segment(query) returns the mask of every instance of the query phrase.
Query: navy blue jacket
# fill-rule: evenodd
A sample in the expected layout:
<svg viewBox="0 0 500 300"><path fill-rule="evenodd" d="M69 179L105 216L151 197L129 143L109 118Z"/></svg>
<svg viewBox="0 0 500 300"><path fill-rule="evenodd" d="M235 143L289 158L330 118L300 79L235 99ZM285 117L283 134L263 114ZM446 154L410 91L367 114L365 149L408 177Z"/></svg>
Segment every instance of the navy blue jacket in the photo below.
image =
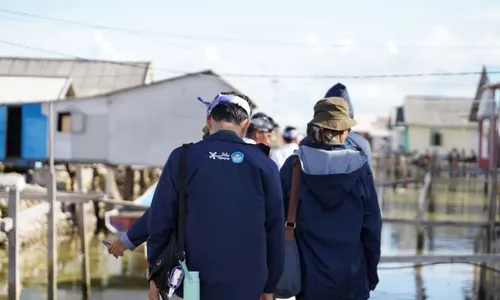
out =
<svg viewBox="0 0 500 300"><path fill-rule="evenodd" d="M255 145L247 144L233 132L220 131L191 146L187 152L186 175L186 260L189 270L200 272L201 298L205 300L258 300L262 292L273 293L284 268L284 223L283 200L279 174L276 164L270 159ZM177 198L178 188L177 181L180 153L180 148L176 148L171 154L166 163L157 186L149 212L148 224L149 238L147 243L150 266L155 262L168 242L172 229L176 226ZM177 294L181 296L181 290Z"/></svg>
<svg viewBox="0 0 500 300"><path fill-rule="evenodd" d="M131 251L135 250L138 246L147 241L149 235L147 227L149 207L141 216L129 229L125 234L121 235L120 239L127 249Z"/></svg>
<svg viewBox="0 0 500 300"><path fill-rule="evenodd" d="M140 245L146 242L149 236L147 225L149 207L134 224L130 227L128 231L120 236L120 239L125 246L128 250L133 251ZM269 155L269 148L262 144L256 144L256 146L260 148L266 155Z"/></svg>
<svg viewBox="0 0 500 300"><path fill-rule="evenodd" d="M300 202L298 207L296 237L301 257L302 277L303 281L301 299L308 300L318 300L345 299L364 300L369 298L369 292L375 288L378 282L377 267L380 258L381 228L382 224L380 211L372 174L365 155L354 147L342 145L330 146L322 146L311 144L299 146L297 153L302 163L300 194ZM285 199L289 199L293 161L290 157L281 169L282 186ZM287 204L285 200L285 212Z"/></svg>

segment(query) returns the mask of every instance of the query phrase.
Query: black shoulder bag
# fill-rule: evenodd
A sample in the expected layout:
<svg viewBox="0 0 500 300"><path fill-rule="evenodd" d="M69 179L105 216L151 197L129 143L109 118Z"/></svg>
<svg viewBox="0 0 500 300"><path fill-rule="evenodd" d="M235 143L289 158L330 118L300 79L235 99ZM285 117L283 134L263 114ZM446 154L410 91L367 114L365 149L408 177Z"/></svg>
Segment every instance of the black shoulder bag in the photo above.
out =
<svg viewBox="0 0 500 300"><path fill-rule="evenodd" d="M181 150L178 173L178 204L177 227L173 230L169 239L169 243L163 251L153 267L149 275L149 280L154 280L161 292L165 292L169 290L168 282L170 270L179 265L179 261L185 261L185 213L186 208L185 189L186 163L188 147L192 144L183 144Z"/></svg>

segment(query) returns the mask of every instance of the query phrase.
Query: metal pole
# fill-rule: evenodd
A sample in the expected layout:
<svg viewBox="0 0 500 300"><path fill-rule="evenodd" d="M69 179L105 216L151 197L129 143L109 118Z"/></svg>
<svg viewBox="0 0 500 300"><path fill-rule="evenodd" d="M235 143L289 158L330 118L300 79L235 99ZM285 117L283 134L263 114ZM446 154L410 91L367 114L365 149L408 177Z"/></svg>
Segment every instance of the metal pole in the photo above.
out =
<svg viewBox="0 0 500 300"><path fill-rule="evenodd" d="M48 275L48 300L57 300L57 240L56 217L56 178L54 162L54 146L55 124L54 102L49 102L48 107L48 126L49 128L48 133L49 155L49 183L47 187L47 193L49 206L47 240L48 238L48 255L47 259Z"/></svg>
<svg viewBox="0 0 500 300"><path fill-rule="evenodd" d="M8 300L20 300L20 277L19 270L20 266L19 255L19 222L18 218L19 210L19 191L15 188L11 188L9 192L8 217L12 219L13 223L13 227L8 233Z"/></svg>

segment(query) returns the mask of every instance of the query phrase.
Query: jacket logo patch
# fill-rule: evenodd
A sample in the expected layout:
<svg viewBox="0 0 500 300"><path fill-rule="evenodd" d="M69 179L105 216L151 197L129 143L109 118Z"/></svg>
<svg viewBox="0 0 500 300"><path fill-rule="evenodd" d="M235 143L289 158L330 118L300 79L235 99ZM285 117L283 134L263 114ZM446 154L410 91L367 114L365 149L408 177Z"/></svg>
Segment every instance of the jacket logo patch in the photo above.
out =
<svg viewBox="0 0 500 300"><path fill-rule="evenodd" d="M231 154L231 159L233 163L237 163L238 164L243 162L244 158L244 154L238 151Z"/></svg>
<svg viewBox="0 0 500 300"><path fill-rule="evenodd" d="M223 160L227 161L230 160L230 155L228 153L224 152L223 152L220 154L217 153L219 152L209 152L209 159L216 160Z"/></svg>

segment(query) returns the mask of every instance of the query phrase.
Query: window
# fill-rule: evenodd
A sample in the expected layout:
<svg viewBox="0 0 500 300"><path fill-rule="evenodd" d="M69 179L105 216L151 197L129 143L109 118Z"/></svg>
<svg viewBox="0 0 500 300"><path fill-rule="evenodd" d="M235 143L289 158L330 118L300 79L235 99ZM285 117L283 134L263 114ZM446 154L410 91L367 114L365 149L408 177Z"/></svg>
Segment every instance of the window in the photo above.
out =
<svg viewBox="0 0 500 300"><path fill-rule="evenodd" d="M77 111L73 111L69 112L58 112L57 129L58 132L64 132L77 134L81 134L85 132L85 121L86 117L85 114L81 113Z"/></svg>
<svg viewBox="0 0 500 300"><path fill-rule="evenodd" d="M440 130L433 130L431 134L431 146L442 146L442 134L438 131Z"/></svg>
<svg viewBox="0 0 500 300"><path fill-rule="evenodd" d="M57 130L59 132L71 132L71 113L69 112L60 112L58 113Z"/></svg>

